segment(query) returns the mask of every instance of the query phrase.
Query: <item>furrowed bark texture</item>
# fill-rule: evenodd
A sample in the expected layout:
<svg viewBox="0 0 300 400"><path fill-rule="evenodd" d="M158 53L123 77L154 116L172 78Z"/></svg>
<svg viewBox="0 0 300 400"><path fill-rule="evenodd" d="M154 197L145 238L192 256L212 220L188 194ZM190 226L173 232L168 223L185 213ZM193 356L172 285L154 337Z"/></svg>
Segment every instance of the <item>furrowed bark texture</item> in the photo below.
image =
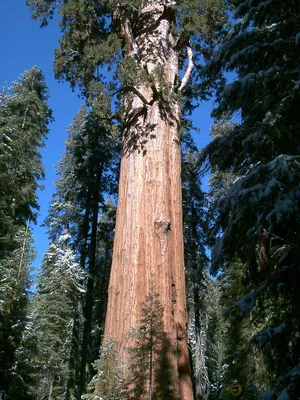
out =
<svg viewBox="0 0 300 400"><path fill-rule="evenodd" d="M176 39L171 32L171 26L174 16L173 10L165 8L164 2L148 2L140 14L140 19L145 18L144 28L136 35L134 49L138 48L139 66L151 73L157 65L163 68L168 89L164 93L164 100L155 98L155 92L160 90L158 81L153 83L156 88L141 84L136 88L141 95L131 92L126 95L125 104L128 110L123 139L123 154L121 164L119 195L112 265L109 288L109 295L105 329L106 338L109 334L118 341L125 366L128 361L128 354L125 349L132 346L135 342L129 336L130 328L137 328L139 324L141 307L150 291L152 284L164 308L164 329L171 344L169 356L175 378L172 399L192 400L193 396L190 374L186 327L187 321L183 244L181 177L181 153L179 133L181 115L179 102L173 97L174 85L178 78L178 49L176 49Z"/></svg>

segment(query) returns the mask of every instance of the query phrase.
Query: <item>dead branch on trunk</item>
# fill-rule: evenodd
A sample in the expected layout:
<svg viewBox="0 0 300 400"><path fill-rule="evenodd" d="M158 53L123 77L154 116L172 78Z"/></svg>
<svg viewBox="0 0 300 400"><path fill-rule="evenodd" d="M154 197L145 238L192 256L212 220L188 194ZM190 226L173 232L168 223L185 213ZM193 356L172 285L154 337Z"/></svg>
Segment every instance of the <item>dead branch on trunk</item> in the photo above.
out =
<svg viewBox="0 0 300 400"><path fill-rule="evenodd" d="M186 71L180 85L178 90L180 92L185 88L189 81L193 70L194 65L193 56L193 52L190 46L187 46L188 64Z"/></svg>
<svg viewBox="0 0 300 400"><path fill-rule="evenodd" d="M121 12L119 6L117 6L113 17L115 22L119 28L120 33L125 45L125 47L129 48L125 52L125 57L127 57L134 56L138 61L139 57L139 50L136 42L133 35L131 25L129 18L124 16Z"/></svg>

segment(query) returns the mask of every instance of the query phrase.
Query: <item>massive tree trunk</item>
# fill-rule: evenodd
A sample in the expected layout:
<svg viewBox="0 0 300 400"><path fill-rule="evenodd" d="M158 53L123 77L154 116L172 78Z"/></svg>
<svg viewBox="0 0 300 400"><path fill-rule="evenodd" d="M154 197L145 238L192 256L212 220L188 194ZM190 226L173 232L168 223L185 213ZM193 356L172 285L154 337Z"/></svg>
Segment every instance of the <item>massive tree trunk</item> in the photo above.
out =
<svg viewBox="0 0 300 400"><path fill-rule="evenodd" d="M146 3L139 15L144 27L133 37L128 20L120 18L124 41L128 41L128 56L137 60L137 67L147 71L150 77L156 67L160 67L163 72L164 84L159 83L159 78L153 80L152 86L140 82L138 87L128 89L125 99L125 128L123 136L123 152L121 164L118 205L112 266L109 287L109 295L105 329L105 337L111 336L119 343L125 367L128 363L128 354L125 349L135 344L129 336L130 327L136 328L139 324L141 306L153 286L164 308L164 329L171 344L169 351L169 358L175 378L172 399L192 400L193 396L190 374L186 327L187 323L183 242L182 204L181 183L181 152L179 132L181 116L178 92L181 88L178 82L178 65L179 55L178 38L174 37L171 29L174 21L174 11L166 6L164 2L155 1Z"/></svg>

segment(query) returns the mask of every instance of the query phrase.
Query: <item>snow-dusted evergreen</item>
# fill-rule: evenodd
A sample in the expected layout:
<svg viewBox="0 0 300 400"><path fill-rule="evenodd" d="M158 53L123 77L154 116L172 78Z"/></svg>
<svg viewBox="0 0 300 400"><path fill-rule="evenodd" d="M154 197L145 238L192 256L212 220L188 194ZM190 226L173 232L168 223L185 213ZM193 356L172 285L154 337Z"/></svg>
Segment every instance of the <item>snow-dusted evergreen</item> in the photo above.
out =
<svg viewBox="0 0 300 400"><path fill-rule="evenodd" d="M69 127L65 153L58 165L56 185L48 215L44 224L47 228L51 244L45 257L42 269L48 264L55 269L52 262L63 270L67 267L61 253L66 257L73 257L80 273L85 274L84 292L66 294L70 302L68 314L73 313L72 321L68 325L69 329L60 344L69 343L66 354L63 347L57 347L55 359L60 359L69 367L56 375L52 368L45 378L45 385L40 388L42 392L46 389L65 394L67 398L80 397L87 381L94 373L92 363L98 358L103 330L107 297L107 290L114 230L115 207L113 198L106 198L110 195L115 195L118 154L118 140L117 129L108 132L94 112L82 107ZM49 282L49 289L53 286L49 300L54 304L56 298L60 298L61 287ZM52 352L45 354L41 351L36 358L42 363L51 363ZM69 278L81 284L74 269L72 278L72 269ZM42 306L37 312L37 318L42 318L39 314L44 311ZM39 288L43 283L43 273L39 279ZM55 329L55 320L49 329ZM53 261L57 256L60 261Z"/></svg>
<svg viewBox="0 0 300 400"><path fill-rule="evenodd" d="M221 383L221 365L223 340L222 342L222 334L223 319L221 309L219 304L220 300L219 285L212 281L209 275L209 258L207 252L208 243L207 230L208 223L207 216L208 203L205 194L201 188L201 177L203 173L201 166L200 154L188 129L186 129L182 138L182 165L183 209L185 252L185 259L187 294L187 298L189 317L188 335L192 361L192 377L195 389L196 399L207 398L215 399L218 394Z"/></svg>
<svg viewBox="0 0 300 400"><path fill-rule="evenodd" d="M213 271L227 271L236 259L244 266L244 292L234 306L237 316L249 318L253 336L249 344L253 352L261 351L268 370L267 380L272 390L269 394L270 399L285 398L296 399L300 391L300 382L296 375L290 376L299 361L299 342L296 338L300 332L298 299L299 295L300 269L298 253L299 247L299 188L299 134L300 122L298 109L300 100L299 81L300 76L299 61L299 48L297 44L299 5L298 1L280 2L276 0L260 1L247 0L230 3L235 7L235 21L208 68L210 73L220 69L224 71L236 71L237 75L233 82L218 92L218 106L214 113L217 119L236 112L240 113L240 122L221 135L216 136L203 152L203 156L208 159L213 170L228 174L234 174L236 178L230 187L215 202L217 213L212 233L217 240L213 252Z"/></svg>
<svg viewBox="0 0 300 400"><path fill-rule="evenodd" d="M68 380L72 378L73 371L70 367L72 353L74 325L76 323L79 299L85 292L86 275L77 262L76 257L68 242L70 237L66 231L65 234L58 238L58 242L50 244L42 262L37 289L32 304L33 330L32 334L36 342L36 354L33 360L35 372L36 385L33 390L37 398L44 398L47 394L49 398L66 395Z"/></svg>
<svg viewBox="0 0 300 400"><path fill-rule="evenodd" d="M207 342L207 323L206 306L208 281L209 281L207 270L208 266L208 259L205 253L206 236L204 232L205 228L205 220L203 208L205 203L204 194L201 189L199 154L189 131L187 129L183 136L182 171L183 185L183 210L184 226L185 260L187 287L187 300L189 312L189 343L191 350L193 366L192 374L197 396L203 397L208 391L209 381L207 367L205 358Z"/></svg>
<svg viewBox="0 0 300 400"><path fill-rule="evenodd" d="M28 289L30 285L29 272L29 266L33 259L32 241L30 223L35 220L38 207L36 190L40 187L40 181L44 174L41 162L40 149L48 132L48 125L51 120L51 112L47 104L48 94L43 76L35 66L26 72L8 89L3 91L0 96L0 360L0 391L14 399L26 399L29 394L29 361L23 334L26 318L28 302Z"/></svg>
<svg viewBox="0 0 300 400"><path fill-rule="evenodd" d="M33 66L31 70L25 71L18 81L14 82L12 86L4 96L4 100L0 102L0 136L1 140L0 151L0 218L1 238L0 249L4 251L8 248L13 248L14 241L11 236L17 231L19 226L26 226L27 222L35 219L35 212L38 207L36 191L40 184L39 180L45 175L41 162L40 149L44 144L44 140L48 132L48 124L51 120L51 112L47 104L48 95L43 76L37 68Z"/></svg>

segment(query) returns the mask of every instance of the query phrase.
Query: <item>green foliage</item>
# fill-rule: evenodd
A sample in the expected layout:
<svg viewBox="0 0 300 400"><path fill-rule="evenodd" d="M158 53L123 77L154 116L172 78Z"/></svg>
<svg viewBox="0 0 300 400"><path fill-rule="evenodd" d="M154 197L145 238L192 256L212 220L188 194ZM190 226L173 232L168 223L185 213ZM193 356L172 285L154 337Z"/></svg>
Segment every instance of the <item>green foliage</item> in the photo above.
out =
<svg viewBox="0 0 300 400"><path fill-rule="evenodd" d="M92 316L93 326L91 337L92 344L91 347L92 351L91 355L91 359L96 359L97 355L101 346L101 340L104 334L104 324L107 306L108 288L113 246L113 245L116 211L116 205L112 198L109 198L103 206L101 216L99 217L97 235L97 263L98 267L95 275L94 296L93 318Z"/></svg>
<svg viewBox="0 0 300 400"><path fill-rule="evenodd" d="M103 344L100 353L100 359L95 363L94 367L98 371L90 383L89 388L90 394L85 394L84 399L93 399L102 398L106 400L137 399L142 398L146 396L150 399L163 400L172 396L174 382L172 370L169 359L170 343L162 329L163 325L163 308L159 300L159 295L152 290L142 306L140 323L137 330L133 330L129 333L134 340L134 346L128 349L129 355L129 375L126 379L123 375L123 367L120 363L119 354L120 349L117 343L109 336Z"/></svg>
<svg viewBox="0 0 300 400"><path fill-rule="evenodd" d="M242 392L239 397L246 400L257 399L261 391L267 387L267 382L269 377L267 368L260 354L254 351L249 351L249 342L254 332L262 326L251 317L244 318L235 312L235 306L249 286L246 282L243 267L240 263L236 262L229 267L225 277L223 277L222 288L222 305L225 310L225 314L227 322L224 341L225 343L224 366L223 389L221 398L227 399L231 399L233 396L229 388L231 384L236 383L241 386Z"/></svg>
<svg viewBox="0 0 300 400"><path fill-rule="evenodd" d="M210 278L208 269L209 263L207 252L207 247L209 243L208 232L208 202L202 189L200 179L203 175L199 150L196 148L187 126L182 136L182 171L183 205L184 235L187 294L187 301L189 317L189 323L188 330L192 364L192 378L195 391L194 395L196 399L208 398L212 399L218 398L222 382L222 359L224 355L224 335L225 329L220 300L220 286Z"/></svg>
<svg viewBox="0 0 300 400"><path fill-rule="evenodd" d="M105 128L96 114L89 111L83 106L74 118L73 124L68 127L69 135L66 144L66 149L65 154L59 164L57 170L58 179L56 181L56 189L54 193L48 216L45 221L51 239L54 240L63 233L63 230L67 227L76 245L80 250L80 243L83 239L82 237L83 221L82 214L87 207L91 207L91 198L88 205L88 198L92 196L97 197L98 202L103 203L104 193L110 195L114 195L116 191L116 185L117 165L119 158L119 135L117 127L113 127ZM102 179L99 179L99 170L102 174Z"/></svg>
<svg viewBox="0 0 300 400"><path fill-rule="evenodd" d="M65 392L69 375L69 365L68 363L72 349L72 335L77 309L78 300L84 291L82 284L86 278L84 272L80 268L76 261L75 256L68 244L68 235L66 234L59 239L58 244L51 244L43 259L37 289L31 305L31 312L34 326L32 334L36 341L37 351L32 361L35 367L35 376L37 384L33 390L37 396L44 397L47 393L51 393L55 396L61 395Z"/></svg>
<svg viewBox="0 0 300 400"><path fill-rule="evenodd" d="M200 328L197 333L199 344L195 346L195 351L192 350L195 366L198 366L199 373L196 375L197 368L195 369L196 387L196 399L203 397L212 400L219 399L220 394L223 383L223 374L224 376L223 364L225 349L225 345L226 327L222 313L222 309L220 299L221 294L220 285L215 281L211 279L206 279L207 286L204 290L202 306L200 310Z"/></svg>
<svg viewBox="0 0 300 400"><path fill-rule="evenodd" d="M28 289L30 285L29 272L29 266L33 259L34 254L31 244L30 222L35 220L35 212L38 208L36 191L40 187L40 181L44 175L39 149L43 144L48 130L47 126L51 120L51 111L47 105L48 95L43 76L37 68L33 66L31 70L25 71L18 81L14 82L11 88L0 96L0 248L0 352L1 356L0 375L0 390L6 391L11 398L20 399L29 397L29 373L28 346L23 335L26 323L26 317L28 302Z"/></svg>
<svg viewBox="0 0 300 400"><path fill-rule="evenodd" d="M60 48L56 50L55 71L57 78L69 81L72 87L78 86L87 97L93 96L94 83L100 83L102 87L101 97L107 94L112 95L119 90L119 94L129 93L131 84L137 89L141 81L147 84L154 79L154 75L146 72L139 64L139 53L131 57L132 45L125 36L121 25L126 21L132 34L132 39L137 41L146 26L151 30L151 22L155 14L147 13L147 20L143 12L144 2L137 0L128 0L121 3L107 0L101 2L94 0L67 1L41 0L26 0L32 11L33 18L40 19L43 25L47 24L49 18L53 16L55 8L60 8L62 35L60 42ZM225 21L224 4L223 0L206 0L200 4L187 0L175 2L165 2L157 3L157 11L167 13L172 25L172 30L178 40L179 50L184 49L189 40L194 52L194 58L199 66L203 61L203 57L210 53L217 41L218 33ZM187 59L186 51L181 51L181 65L184 70ZM105 68L113 72L114 84L111 85L111 74L105 74ZM199 91L190 90L189 95L194 98ZM196 73L194 77L195 87L200 87Z"/></svg>
<svg viewBox="0 0 300 400"><path fill-rule="evenodd" d="M68 128L69 134L66 146L66 151L57 169L58 177L48 216L45 222L51 240L54 244L67 234L68 238L68 246L74 251L74 255L82 271L88 271L88 277L86 285L86 293L81 295L74 304L74 314L73 327L68 331L69 335L67 339L71 344L67 354L70 366L61 380L62 388L78 396L85 384L85 375L83 371L87 371L87 380L91 377L93 372L91 364L96 358L99 352L103 330L107 298L107 289L112 247L115 208L113 200L104 201L105 197L109 195L116 196L119 154L119 145L118 128L105 124L95 112L82 107L75 117L72 125ZM59 357L63 360L66 354L61 346Z"/></svg>
<svg viewBox="0 0 300 400"><path fill-rule="evenodd" d="M129 375L127 383L128 391L126 395L128 399L140 399L146 396L150 399L161 399L171 397L174 389L173 374L172 368L170 364L170 355L171 345L163 329L163 307L159 300L159 295L152 288L141 308L141 318L137 330L134 330L130 333L135 340L134 346L128 350L130 355L129 368Z"/></svg>
<svg viewBox="0 0 300 400"><path fill-rule="evenodd" d="M251 306L251 293L253 286L246 271L240 261L233 260L230 264L228 263L222 274L218 278L218 284L221 289L222 296L219 300L219 305L223 310L226 323L223 323L223 354L221 379L223 390L218 390L220 398L231 399L235 397L231 390L231 385L235 385L240 387L241 393L237 396L242 399L256 399L260 391L267 387L267 382L270 375L260 354L256 351L249 352L249 341L254 333L261 328L262 319L258 319L247 313L247 309ZM215 164L212 168L212 175L210 179L210 183L211 189L209 194L211 201L208 214L212 224L222 211L222 202L228 192L236 180L236 175L229 171L220 171ZM212 133L214 138L222 137L232 131L237 124L229 123L225 121L213 124ZM245 307L242 311L238 306L245 292L251 292L245 299ZM211 244L215 242L216 238L214 237L215 231L212 229L210 240ZM214 264L211 269L214 273Z"/></svg>
<svg viewBox="0 0 300 400"><path fill-rule="evenodd" d="M100 355L100 359L94 363L94 367L97 371L97 375L94 376L89 385L88 388L91 393L83 396L83 399L90 400L95 400L100 398L104 400L120 400L124 398L124 381L122 365L120 364L119 353L119 348L117 342L113 340L109 335L101 348Z"/></svg>
<svg viewBox="0 0 300 400"><path fill-rule="evenodd" d="M205 250L206 240L205 227L206 223L204 215L205 200L203 191L201 189L201 166L199 160L199 152L195 145L187 126L182 136L182 178L183 200L184 241L185 257L187 300L189 319L189 325L188 329L191 352L192 364L192 376L196 397L203 397L208 385L207 372L205 359L206 343L205 335L207 326L206 309L207 290L209 278L207 273L208 261Z"/></svg>
<svg viewBox="0 0 300 400"><path fill-rule="evenodd" d="M155 397L158 400L162 400L174 397L174 372L170 363L169 357L170 357L171 344L166 335L164 335L161 345L160 352L156 362L157 366L156 369L155 380L157 387Z"/></svg>
<svg viewBox="0 0 300 400"><path fill-rule="evenodd" d="M222 28L226 20L224 13L224 2L221 0L206 0L205 2L199 3L189 0L179 1L178 14L178 19L177 23L183 32L192 36L195 41L195 45L201 46L204 43L216 39L217 32Z"/></svg>
<svg viewBox="0 0 300 400"><path fill-rule="evenodd" d="M297 107L299 96L298 30L296 16L300 9L297 1L283 2L271 0L266 2L260 1L229 2L236 6L234 25L211 62L208 72L220 68L224 71L237 71L237 79L218 94L219 105L213 114L220 118L225 114L240 113L241 122L219 136L203 151L215 171L234 175L235 179L216 203L216 218L212 233L216 240L213 255L213 268L215 272L224 270L226 275L236 261L242 264L247 283L233 309L237 316L246 320L251 317L256 323L252 324L250 346L253 352L261 354L267 367L270 387L269 398L274 399L283 394L294 398L300 380L292 372L297 368L300 351L298 338L300 332L298 303L300 271L298 256L299 240L299 126L300 122Z"/></svg>
<svg viewBox="0 0 300 400"><path fill-rule="evenodd" d="M0 366L0 390L4 390L8 395L15 399L25 399L30 398L29 389L31 368L30 363L30 351L29 347L34 344L26 342L26 329L28 306L28 290L31 283L29 275L30 270L29 267L34 258L34 252L31 244L32 240L30 232L28 228L21 228L14 238L16 249L10 252L9 256L0 261L0 357L1 361Z"/></svg>
<svg viewBox="0 0 300 400"><path fill-rule="evenodd" d="M44 175L39 150L42 146L48 130L47 126L51 120L51 112L47 104L47 90L42 73L34 66L31 70L25 71L18 81L13 84L8 93L3 95L0 104L0 136L1 140L0 151L0 229L1 233L0 242L0 257L5 256L5 252L14 249L14 237L21 226L25 227L28 220L35 220L35 214L34 210L38 209L36 190L40 187L40 180Z"/></svg>
<svg viewBox="0 0 300 400"><path fill-rule="evenodd" d="M73 123L68 129L69 135L66 144L66 151L58 165L57 172L56 188L51 202L49 213L44 224L48 229L48 233L52 244L61 242L64 237L68 244L68 251L73 251L74 260L79 263L81 271L88 270L88 278L86 284L86 293L74 297L72 305L65 305L72 308L72 323L68 330L64 340L69 342L67 353L62 345L57 347L54 359L61 360L57 372L49 374L50 378L46 377L45 386L66 393L67 398L78 397L86 378L82 371L87 371L87 378L92 377L92 363L98 355L102 336L106 309L108 281L112 248L114 218L115 212L114 200L103 201L108 195L116 196L119 156L119 138L118 127L112 127L104 121L93 110L89 111L83 106L74 119ZM60 298L60 286L53 287L52 296L48 301L55 302L56 297ZM52 362L50 353L45 353L41 363ZM57 388L57 380L59 376L61 388ZM55 320L49 328L55 330ZM57 332L63 331L61 326ZM44 354L40 353L38 359Z"/></svg>

